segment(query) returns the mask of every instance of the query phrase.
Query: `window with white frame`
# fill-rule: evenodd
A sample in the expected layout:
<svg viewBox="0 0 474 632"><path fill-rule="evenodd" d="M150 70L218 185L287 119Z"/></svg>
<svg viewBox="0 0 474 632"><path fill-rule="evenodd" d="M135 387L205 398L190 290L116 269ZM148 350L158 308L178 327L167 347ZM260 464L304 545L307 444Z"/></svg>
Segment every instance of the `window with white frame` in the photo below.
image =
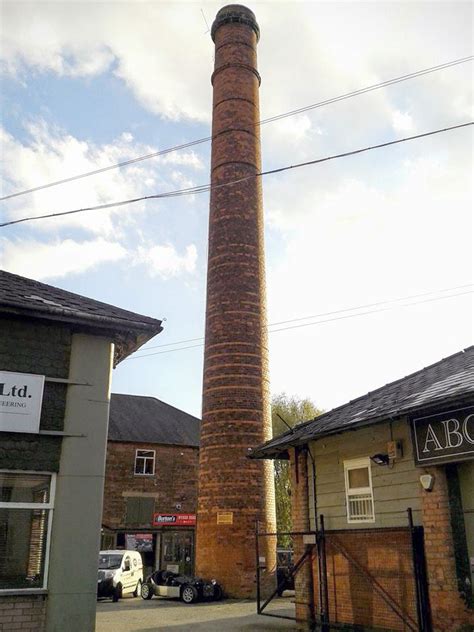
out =
<svg viewBox="0 0 474 632"><path fill-rule="evenodd" d="M135 456L135 469L134 471L135 475L154 475L155 471L155 450L141 450L137 449Z"/></svg>
<svg viewBox="0 0 474 632"><path fill-rule="evenodd" d="M374 522L375 519L370 460L368 456L365 458L355 459L344 461L345 488L346 492L347 518L349 523Z"/></svg>
<svg viewBox="0 0 474 632"><path fill-rule="evenodd" d="M0 593L5 590L45 589L47 585L47 572L49 547L54 501L55 474L44 473L0 471Z"/></svg>

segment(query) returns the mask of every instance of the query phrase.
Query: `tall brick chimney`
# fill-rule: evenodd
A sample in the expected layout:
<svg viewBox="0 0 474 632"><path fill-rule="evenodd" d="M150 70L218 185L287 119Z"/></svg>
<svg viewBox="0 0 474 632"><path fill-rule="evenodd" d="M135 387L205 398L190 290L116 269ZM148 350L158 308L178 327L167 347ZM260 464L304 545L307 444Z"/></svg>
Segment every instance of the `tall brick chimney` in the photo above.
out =
<svg viewBox="0 0 474 632"><path fill-rule="evenodd" d="M227 594L234 597L248 597L256 595L255 521L260 521L261 530L275 531L275 503L272 462L248 460L248 449L272 437L269 395L262 195L261 178L252 178L237 184L214 189L211 193L210 206L206 322L202 423L200 457L196 565L198 575L218 578ZM215 46L215 68L212 76L213 92L213 108L211 182L216 185L253 175L261 171L261 158L259 116L259 94L260 77L257 70L256 47L259 37L259 28L253 12L240 5L228 5L218 12L211 31ZM260 555L265 557L267 585L274 581L276 546L274 538L265 538Z"/></svg>

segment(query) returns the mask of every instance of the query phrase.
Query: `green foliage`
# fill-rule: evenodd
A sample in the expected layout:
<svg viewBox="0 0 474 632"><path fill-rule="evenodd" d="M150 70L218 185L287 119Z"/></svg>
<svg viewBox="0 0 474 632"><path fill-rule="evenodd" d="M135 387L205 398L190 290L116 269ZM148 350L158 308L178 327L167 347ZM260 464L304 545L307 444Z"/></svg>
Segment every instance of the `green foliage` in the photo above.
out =
<svg viewBox="0 0 474 632"><path fill-rule="evenodd" d="M309 399L300 399L281 393L273 396L272 401L272 417L273 437L288 431L288 428L278 415L280 415L291 428L300 422L310 420L323 412ZM289 461L285 460L274 460L276 505L277 528L278 532L290 532L292 527L291 514L291 489L289 467ZM291 538L287 536L278 536L278 547L285 548L291 548Z"/></svg>

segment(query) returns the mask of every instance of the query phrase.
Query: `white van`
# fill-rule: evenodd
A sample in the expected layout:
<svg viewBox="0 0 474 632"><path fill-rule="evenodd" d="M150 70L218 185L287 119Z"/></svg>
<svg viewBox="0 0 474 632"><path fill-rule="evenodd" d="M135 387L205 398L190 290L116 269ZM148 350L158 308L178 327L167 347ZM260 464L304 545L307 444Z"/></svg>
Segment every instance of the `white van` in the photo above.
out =
<svg viewBox="0 0 474 632"><path fill-rule="evenodd" d="M110 597L115 602L124 595L129 594L136 596L140 595L141 587L143 580L143 564L141 556L139 552L130 550L108 550L99 552L98 579L97 597Z"/></svg>

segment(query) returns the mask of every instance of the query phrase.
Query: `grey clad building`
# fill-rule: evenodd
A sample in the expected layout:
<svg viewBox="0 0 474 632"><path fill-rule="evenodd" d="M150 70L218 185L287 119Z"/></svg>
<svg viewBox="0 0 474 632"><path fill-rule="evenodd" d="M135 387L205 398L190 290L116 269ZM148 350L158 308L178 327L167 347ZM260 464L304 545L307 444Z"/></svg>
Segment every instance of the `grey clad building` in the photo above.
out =
<svg viewBox="0 0 474 632"><path fill-rule="evenodd" d="M7 272L0 272L0 616L2 631L17 629L39 632L87 632L94 631L97 582L97 557L99 549L112 368L162 330L161 321L143 316Z"/></svg>

